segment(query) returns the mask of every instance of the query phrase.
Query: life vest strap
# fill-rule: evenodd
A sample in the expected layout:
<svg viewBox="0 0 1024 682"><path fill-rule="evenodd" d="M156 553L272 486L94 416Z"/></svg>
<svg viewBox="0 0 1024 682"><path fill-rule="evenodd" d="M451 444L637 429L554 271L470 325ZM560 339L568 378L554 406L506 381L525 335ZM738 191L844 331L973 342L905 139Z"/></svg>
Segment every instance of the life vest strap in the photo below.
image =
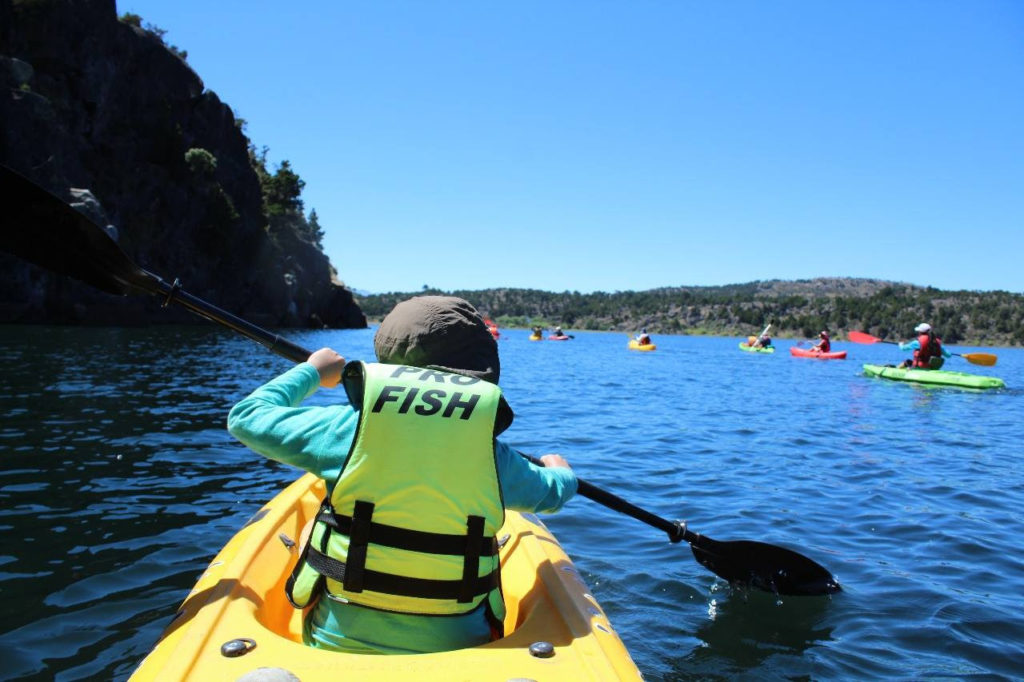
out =
<svg viewBox="0 0 1024 682"><path fill-rule="evenodd" d="M344 588L349 591L356 592L362 592L365 568L374 503L365 501L356 501L351 524L347 566L344 577Z"/></svg>
<svg viewBox="0 0 1024 682"><path fill-rule="evenodd" d="M460 556L464 556L471 551L478 556L494 556L498 554L498 547L494 536L484 536L481 531L475 542L477 547L467 547L467 535L444 534L413 530L370 521L368 529L370 541L374 544L423 553ZM352 535L353 517L333 513L328 509L323 509L318 518L336 531L344 535Z"/></svg>
<svg viewBox="0 0 1024 682"><path fill-rule="evenodd" d="M472 601L474 597L474 583L479 572L481 541L483 537L485 517L470 515L467 520L467 533L464 543L464 554L463 573L458 601L460 603L467 603Z"/></svg>
<svg viewBox="0 0 1024 682"><path fill-rule="evenodd" d="M379 572L363 568L360 591L365 590L410 597L445 600L462 600L468 582L471 598L488 593L499 586L499 570L497 569L484 576L475 577L471 580L442 580L415 578ZM348 589L349 566L324 554L310 546L306 559L309 565L322 575L342 583L347 591L353 591Z"/></svg>

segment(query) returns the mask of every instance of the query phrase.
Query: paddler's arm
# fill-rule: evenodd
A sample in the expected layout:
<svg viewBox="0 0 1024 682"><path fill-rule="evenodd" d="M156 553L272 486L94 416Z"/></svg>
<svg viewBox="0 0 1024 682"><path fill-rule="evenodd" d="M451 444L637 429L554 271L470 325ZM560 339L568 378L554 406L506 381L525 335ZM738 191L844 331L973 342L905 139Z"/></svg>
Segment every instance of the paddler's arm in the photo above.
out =
<svg viewBox="0 0 1024 682"><path fill-rule="evenodd" d="M534 465L501 441L495 441L495 450L498 475L505 507L512 510L540 513L552 513L558 511L576 494L577 488L576 476L565 459L558 455L546 455L540 458L547 465L543 467Z"/></svg>
<svg viewBox="0 0 1024 682"><path fill-rule="evenodd" d="M311 362L301 363L257 389L231 409L227 422L229 432L254 451L274 460L306 470L328 480L336 478L357 426L357 415L348 404L301 407L301 403L323 385L336 385L337 381L334 370L344 363L340 355L325 353L321 350L310 356Z"/></svg>
<svg viewBox="0 0 1024 682"><path fill-rule="evenodd" d="M898 344L900 350L904 351L915 350L920 349L920 344L918 340L915 339L907 342L902 342Z"/></svg>

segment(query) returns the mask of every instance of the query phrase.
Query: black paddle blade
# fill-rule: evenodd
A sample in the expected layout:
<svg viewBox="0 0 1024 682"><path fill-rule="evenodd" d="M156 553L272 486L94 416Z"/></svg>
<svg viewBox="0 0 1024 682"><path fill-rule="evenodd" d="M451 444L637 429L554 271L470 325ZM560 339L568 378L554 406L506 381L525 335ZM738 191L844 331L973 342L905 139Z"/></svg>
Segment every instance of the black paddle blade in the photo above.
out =
<svg viewBox="0 0 1024 682"><path fill-rule="evenodd" d="M0 249L54 272L75 278L109 293L124 295L132 293L152 293L153 289L145 286L151 276L132 262L111 237L105 231L65 202L7 167L0 165L0 204L3 208L0 235Z"/></svg>
<svg viewBox="0 0 1024 682"><path fill-rule="evenodd" d="M781 595L808 596L833 594L841 590L839 583L826 569L812 560L792 550L764 543L752 541L719 542L702 535L690 543L695 560L734 586L750 587Z"/></svg>

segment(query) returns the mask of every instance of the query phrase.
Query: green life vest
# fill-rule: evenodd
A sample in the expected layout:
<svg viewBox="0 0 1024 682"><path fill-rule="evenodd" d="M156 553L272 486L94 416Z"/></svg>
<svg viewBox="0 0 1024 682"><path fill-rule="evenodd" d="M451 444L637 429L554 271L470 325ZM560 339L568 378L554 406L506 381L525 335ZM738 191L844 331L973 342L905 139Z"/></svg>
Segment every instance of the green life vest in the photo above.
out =
<svg viewBox="0 0 1024 682"><path fill-rule="evenodd" d="M504 616L496 535L505 519L494 455L495 419L502 401L500 388L483 380L434 370L395 365L353 362L345 366L343 381L353 407L360 412L358 429L344 467L329 497L323 503L301 557L286 586L289 600L301 609L324 593L331 599L394 612L424 615L454 615L472 612L486 599L492 621L500 623Z"/></svg>

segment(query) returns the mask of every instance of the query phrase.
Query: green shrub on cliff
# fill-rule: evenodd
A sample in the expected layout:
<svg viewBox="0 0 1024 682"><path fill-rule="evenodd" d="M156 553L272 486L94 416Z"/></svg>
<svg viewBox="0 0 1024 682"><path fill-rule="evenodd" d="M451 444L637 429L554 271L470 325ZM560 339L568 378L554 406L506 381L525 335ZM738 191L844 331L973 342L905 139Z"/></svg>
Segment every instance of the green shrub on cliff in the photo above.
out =
<svg viewBox="0 0 1024 682"><path fill-rule="evenodd" d="M137 14L127 12L118 17L121 22L141 29L153 35L170 51L184 61L187 60L188 53L175 45L169 43L164 40L167 31L151 23L147 22L143 23L142 17Z"/></svg>
<svg viewBox="0 0 1024 682"><path fill-rule="evenodd" d="M192 173L203 178L211 178L215 172L217 167L217 160L215 156L207 150L202 148L190 148L185 154L185 161Z"/></svg>
<svg viewBox="0 0 1024 682"><path fill-rule="evenodd" d="M268 220L269 233L277 238L280 244L284 242L283 237L292 237L312 246L322 252L322 242L324 233L315 210L311 211L308 218L303 214L304 203L300 197L306 183L292 168L289 161L283 160L273 175L268 171L266 162L269 149L264 146L259 152L250 144L249 151L250 161L259 179L262 191L264 210Z"/></svg>
<svg viewBox="0 0 1024 682"><path fill-rule="evenodd" d="M300 195L306 183L291 168L289 161L283 160L274 175L267 175L263 185L264 199L269 215L282 215L290 213L301 213L303 205Z"/></svg>

